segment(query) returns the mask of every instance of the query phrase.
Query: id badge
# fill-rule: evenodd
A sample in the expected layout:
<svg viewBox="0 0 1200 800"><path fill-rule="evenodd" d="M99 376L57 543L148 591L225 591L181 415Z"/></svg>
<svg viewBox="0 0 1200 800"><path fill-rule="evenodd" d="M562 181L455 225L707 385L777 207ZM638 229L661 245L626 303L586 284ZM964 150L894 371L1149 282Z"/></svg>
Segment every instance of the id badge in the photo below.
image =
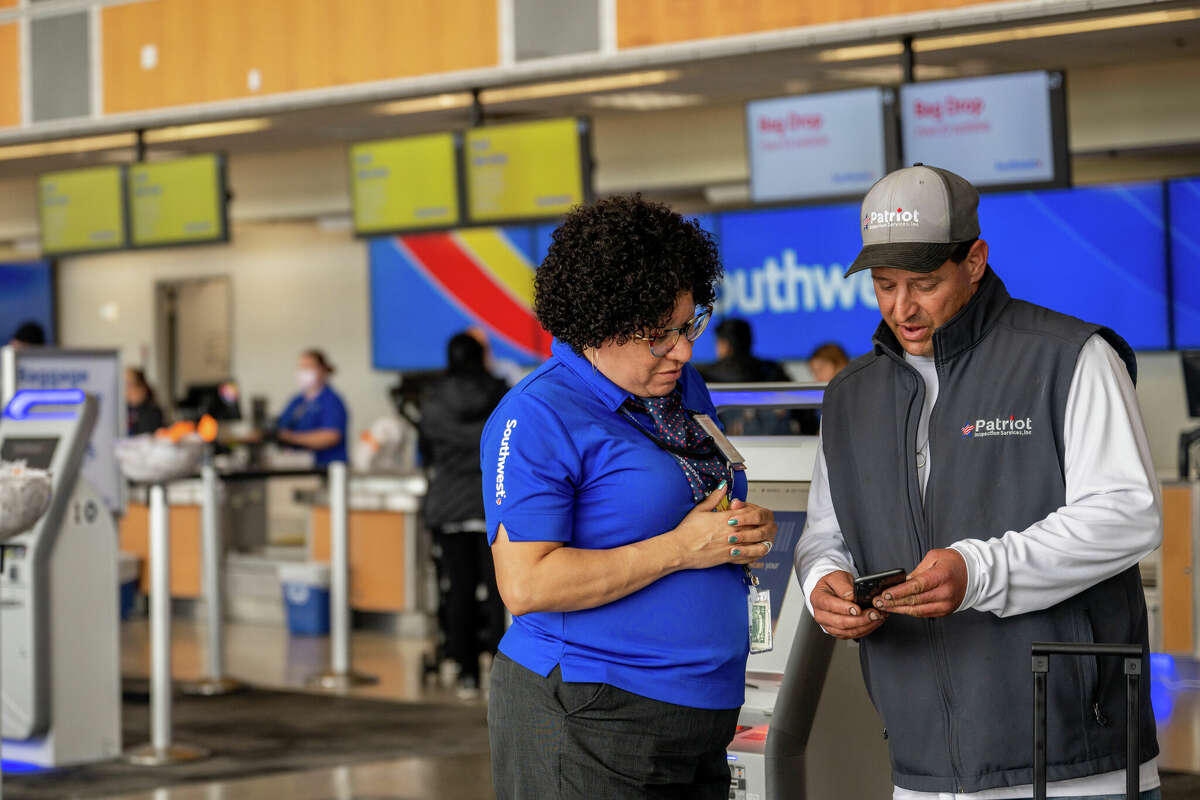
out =
<svg viewBox="0 0 1200 800"><path fill-rule="evenodd" d="M748 596L750 644L750 652L754 654L767 652L773 650L773 633L771 618L770 589L761 591L755 590L751 591Z"/></svg>

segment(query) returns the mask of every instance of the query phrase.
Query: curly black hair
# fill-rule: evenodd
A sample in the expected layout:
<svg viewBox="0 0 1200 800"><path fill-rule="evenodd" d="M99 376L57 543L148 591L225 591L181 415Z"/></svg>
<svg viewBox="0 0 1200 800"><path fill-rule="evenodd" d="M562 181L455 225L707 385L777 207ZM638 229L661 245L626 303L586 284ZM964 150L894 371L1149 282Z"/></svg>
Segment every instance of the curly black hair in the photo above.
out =
<svg viewBox="0 0 1200 800"><path fill-rule="evenodd" d="M536 271L534 308L538 320L547 331L579 353L610 340L619 344L663 326L673 312L679 295L690 290L698 306L712 304L723 270L713 238L694 221L688 221L664 205L644 199L639 195L616 196L573 209L553 234L547 257Z"/></svg>

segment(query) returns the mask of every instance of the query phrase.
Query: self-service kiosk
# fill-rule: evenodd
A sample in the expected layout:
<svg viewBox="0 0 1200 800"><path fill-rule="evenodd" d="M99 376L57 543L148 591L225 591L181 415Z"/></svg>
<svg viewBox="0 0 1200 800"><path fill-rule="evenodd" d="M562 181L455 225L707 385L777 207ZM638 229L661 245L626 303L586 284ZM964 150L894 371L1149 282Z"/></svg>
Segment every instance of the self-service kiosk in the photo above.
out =
<svg viewBox="0 0 1200 800"><path fill-rule="evenodd" d="M775 649L749 657L746 676L746 701L739 718L738 732L727 750L731 776L730 800L836 800L892 796L892 783L883 726L865 691L856 643L835 640L822 632L809 615L793 566L794 551L804 525L813 466L820 440L814 436L750 436L730 438L745 460L750 487L749 501L773 510L779 528L773 550L755 570L761 589L770 589ZM728 384L710 387L717 408L753 408L787 414L790 410L820 407L824 387L798 384Z"/></svg>
<svg viewBox="0 0 1200 800"><path fill-rule="evenodd" d="M97 399L78 390L17 391L0 418L0 460L23 461L30 467L48 470L52 476L52 500L46 513L32 529L4 543L0 590L0 628L3 638L0 681L2 696L3 759L43 766L57 766L115 758L121 753L117 577L117 534L110 511L92 487L79 474L97 416Z"/></svg>

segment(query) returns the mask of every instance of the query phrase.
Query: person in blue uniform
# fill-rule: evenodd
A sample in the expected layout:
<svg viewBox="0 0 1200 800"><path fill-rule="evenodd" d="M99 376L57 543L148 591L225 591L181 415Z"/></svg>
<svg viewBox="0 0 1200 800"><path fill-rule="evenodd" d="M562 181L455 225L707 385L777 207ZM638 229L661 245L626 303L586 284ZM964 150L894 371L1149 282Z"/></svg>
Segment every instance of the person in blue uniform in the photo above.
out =
<svg viewBox="0 0 1200 800"><path fill-rule="evenodd" d="M558 229L535 279L535 312L554 340L550 359L507 393L485 426L480 446L486 520L500 594L514 618L492 667L488 715L494 786L499 800L563 798L726 798L730 779L725 750L733 735L744 694L750 588L745 567L770 551L776 530L772 512L745 502L745 473L733 471L693 415L717 419L712 399L690 360L693 341L705 330L722 268L708 233L664 206L635 197L613 197L572 211Z"/></svg>
<svg viewBox="0 0 1200 800"><path fill-rule="evenodd" d="M300 391L289 403L277 421L276 438L281 444L313 451L316 467L323 467L335 461L347 462L346 443L348 416L343 400L327 383L335 370L321 350L311 349L302 353L298 361L296 378Z"/></svg>

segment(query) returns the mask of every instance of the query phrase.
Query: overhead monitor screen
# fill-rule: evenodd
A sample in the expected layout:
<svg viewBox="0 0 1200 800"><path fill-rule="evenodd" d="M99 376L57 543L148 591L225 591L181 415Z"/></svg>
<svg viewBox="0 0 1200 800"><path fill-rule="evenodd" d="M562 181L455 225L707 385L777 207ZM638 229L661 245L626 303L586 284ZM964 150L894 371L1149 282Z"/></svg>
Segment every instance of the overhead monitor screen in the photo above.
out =
<svg viewBox="0 0 1200 800"><path fill-rule="evenodd" d="M128 175L131 216L132 242L135 247L143 247L224 241L228 238L223 161L217 154L206 154L176 160L133 164L129 168Z"/></svg>
<svg viewBox="0 0 1200 800"><path fill-rule="evenodd" d="M357 143L350 148L351 189L353 202L356 233L370 235L391 232L454 226L460 223L460 197L455 134L441 133L430 135Z"/></svg>
<svg viewBox="0 0 1200 800"><path fill-rule="evenodd" d="M922 163L951 170L979 187L1003 187L1066 186L1069 182L1069 164L1066 147L1063 77L1061 73L1040 71L974 78L904 84L900 87L904 164Z"/></svg>
<svg viewBox="0 0 1200 800"><path fill-rule="evenodd" d="M123 168L119 166L102 167L49 173L39 177L38 199L42 252L47 255L61 255L121 249L127 245L127 231L123 181Z"/></svg>
<svg viewBox="0 0 1200 800"><path fill-rule="evenodd" d="M23 461L29 467L37 469L49 469L59 441L59 437L8 437L0 441L0 460L8 462L17 461Z"/></svg>
<svg viewBox="0 0 1200 800"><path fill-rule="evenodd" d="M1196 225L1200 217L1200 178L1169 181L1171 248L1174 302L1175 347L1200 349L1200 228Z"/></svg>
<svg viewBox="0 0 1200 800"><path fill-rule="evenodd" d="M489 222L525 220L559 216L586 200L588 176L584 161L587 127L584 121L572 118L476 128L466 132L465 157L469 215L471 222Z"/></svg>
<svg viewBox="0 0 1200 800"><path fill-rule="evenodd" d="M746 104L747 134L752 200L757 203L860 195L889 170L885 111L893 102L894 93L891 89L870 88L857 90L763 100Z"/></svg>

